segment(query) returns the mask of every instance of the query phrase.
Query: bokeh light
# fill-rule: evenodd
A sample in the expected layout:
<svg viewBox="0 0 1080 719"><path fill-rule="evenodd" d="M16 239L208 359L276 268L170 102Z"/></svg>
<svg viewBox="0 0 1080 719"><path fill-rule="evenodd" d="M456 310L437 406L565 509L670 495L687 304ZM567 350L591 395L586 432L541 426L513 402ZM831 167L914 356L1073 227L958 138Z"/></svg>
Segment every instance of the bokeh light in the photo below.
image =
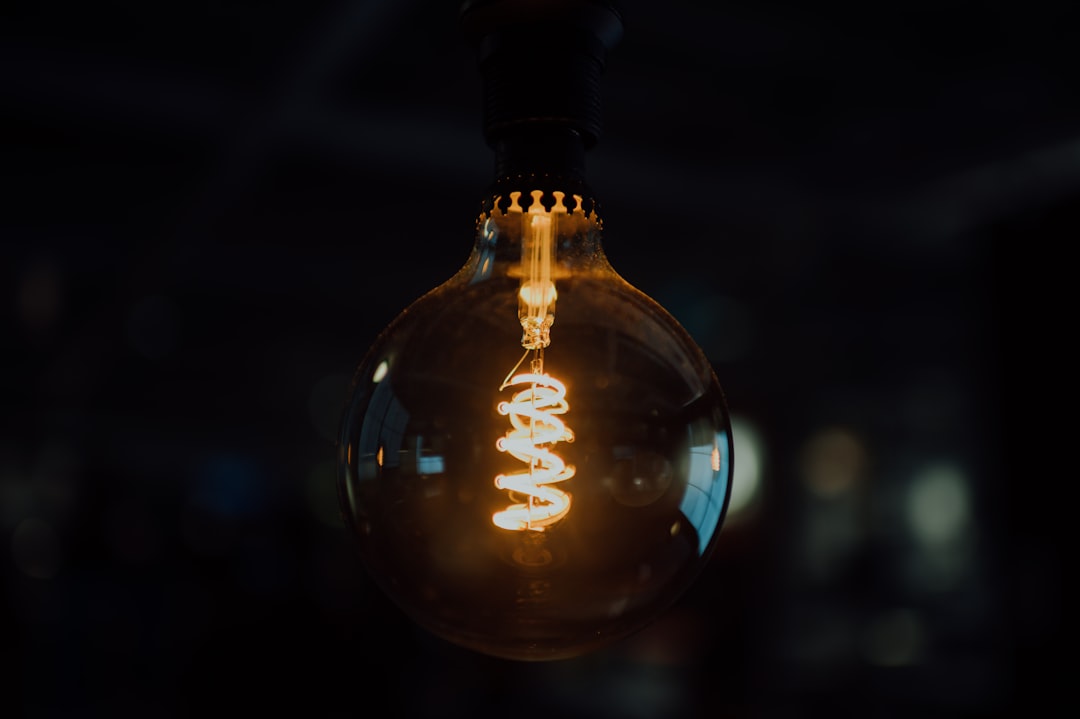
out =
<svg viewBox="0 0 1080 719"><path fill-rule="evenodd" d="M819 431L806 442L801 454L801 475L807 488L820 497L836 496L852 490L864 476L867 462L867 453L859 438L849 429L841 427L829 427Z"/></svg>
<svg viewBox="0 0 1080 719"><path fill-rule="evenodd" d="M753 421L734 413L731 420L732 430L734 464L732 494L729 503L727 520L735 523L752 519L762 496L765 464L765 459L768 453L762 436Z"/></svg>
<svg viewBox="0 0 1080 719"><path fill-rule="evenodd" d="M929 549L940 549L955 543L969 527L971 518L971 501L967 478L957 466L951 463L937 463L923 468L912 480L905 502L906 519L915 538Z"/></svg>

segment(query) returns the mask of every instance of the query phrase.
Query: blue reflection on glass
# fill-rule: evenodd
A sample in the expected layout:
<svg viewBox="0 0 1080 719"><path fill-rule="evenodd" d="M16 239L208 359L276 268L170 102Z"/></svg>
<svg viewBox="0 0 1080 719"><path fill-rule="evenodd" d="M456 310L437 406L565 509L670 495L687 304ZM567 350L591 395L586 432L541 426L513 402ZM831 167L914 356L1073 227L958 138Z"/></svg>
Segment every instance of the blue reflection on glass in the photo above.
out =
<svg viewBox="0 0 1080 719"><path fill-rule="evenodd" d="M688 521L697 531L699 539L699 555L704 553L720 523L728 491L728 479L731 460L728 433L725 431L717 434L713 444L691 446L687 490L680 505L680 509Z"/></svg>
<svg viewBox="0 0 1080 719"><path fill-rule="evenodd" d="M427 457L417 457L417 472L420 474L437 474L445 472L444 458L440 456L431 456Z"/></svg>
<svg viewBox="0 0 1080 719"><path fill-rule="evenodd" d="M374 460L382 449L383 457L380 461L388 468L397 467L400 461L399 454L402 447L409 418L409 414L395 394L389 381L379 381L371 390L371 399L365 415L368 419L361 430L358 446L362 459L360 465L365 467L367 471L361 473L361 479L373 479L377 472L374 461L364 462L363 459Z"/></svg>
<svg viewBox="0 0 1080 719"><path fill-rule="evenodd" d="M487 218L484 222L481 232L485 245L479 249L476 270L469 284L474 284L486 280L490 277L495 264L495 254L494 249L496 240L498 236L498 229L496 224L491 218Z"/></svg>

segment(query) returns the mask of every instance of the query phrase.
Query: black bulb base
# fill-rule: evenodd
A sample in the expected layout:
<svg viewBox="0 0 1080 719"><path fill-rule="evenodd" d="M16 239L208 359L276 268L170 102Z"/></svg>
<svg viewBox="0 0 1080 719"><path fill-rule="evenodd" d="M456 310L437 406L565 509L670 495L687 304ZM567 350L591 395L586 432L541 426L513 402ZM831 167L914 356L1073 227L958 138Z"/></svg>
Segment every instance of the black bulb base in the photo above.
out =
<svg viewBox="0 0 1080 719"><path fill-rule="evenodd" d="M601 135L602 123L599 85L606 53L622 37L621 17L610 3L593 0L552 0L548 2L530 2L526 0L473 0L462 5L461 24L466 38L476 50L483 87L483 129L486 142L496 150L507 139L542 128L563 128L575 131L586 151L595 145Z"/></svg>

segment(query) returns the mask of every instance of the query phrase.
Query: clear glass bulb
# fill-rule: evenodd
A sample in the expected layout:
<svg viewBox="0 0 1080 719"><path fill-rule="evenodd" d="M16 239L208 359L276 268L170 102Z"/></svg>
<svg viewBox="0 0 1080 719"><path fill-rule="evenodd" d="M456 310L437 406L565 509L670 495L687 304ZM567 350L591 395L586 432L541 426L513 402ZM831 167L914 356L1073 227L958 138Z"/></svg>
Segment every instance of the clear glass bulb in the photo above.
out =
<svg viewBox="0 0 1080 719"><path fill-rule="evenodd" d="M674 318L613 271L601 247L601 222L586 188L573 181L534 177L498 184L478 219L475 245L467 262L453 277L412 304L378 338L356 372L343 420L339 446L339 493L346 523L355 534L361 557L376 583L417 623L450 642L497 657L522 660L559 659L580 655L625 637L651 623L683 594L705 565L716 542L730 496L733 446L724 397L709 361Z"/></svg>

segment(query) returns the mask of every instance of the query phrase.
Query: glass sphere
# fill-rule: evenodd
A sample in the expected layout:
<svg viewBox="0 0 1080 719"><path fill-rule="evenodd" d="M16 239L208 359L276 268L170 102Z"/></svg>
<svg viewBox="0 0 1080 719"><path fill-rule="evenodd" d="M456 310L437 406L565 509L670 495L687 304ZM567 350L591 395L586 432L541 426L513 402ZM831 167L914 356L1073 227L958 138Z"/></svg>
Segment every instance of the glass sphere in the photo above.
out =
<svg viewBox="0 0 1080 719"><path fill-rule="evenodd" d="M481 214L474 251L461 271L403 311L378 338L356 371L340 430L338 486L343 512L370 575L414 621L447 641L493 656L522 660L560 659L580 655L627 636L652 622L684 593L704 567L717 540L731 491L731 433L724 397L709 361L674 318L612 270L600 246L600 220L583 197L535 192L532 213L549 216L550 262L538 260L530 239L528 202L496 196ZM545 442L531 385L505 386L514 374L531 376L534 394L541 371L566 389L557 421L563 436ZM537 451L552 456L572 476L539 487L534 498L499 477L539 474L541 461L516 456L510 446L515 429ZM540 317L547 344L528 336L529 267L548 270ZM513 506L535 519L513 528L501 527L496 518ZM527 406L515 422L511 406L516 392L524 392ZM544 512L561 515L545 525ZM552 504L561 492L566 507Z"/></svg>

